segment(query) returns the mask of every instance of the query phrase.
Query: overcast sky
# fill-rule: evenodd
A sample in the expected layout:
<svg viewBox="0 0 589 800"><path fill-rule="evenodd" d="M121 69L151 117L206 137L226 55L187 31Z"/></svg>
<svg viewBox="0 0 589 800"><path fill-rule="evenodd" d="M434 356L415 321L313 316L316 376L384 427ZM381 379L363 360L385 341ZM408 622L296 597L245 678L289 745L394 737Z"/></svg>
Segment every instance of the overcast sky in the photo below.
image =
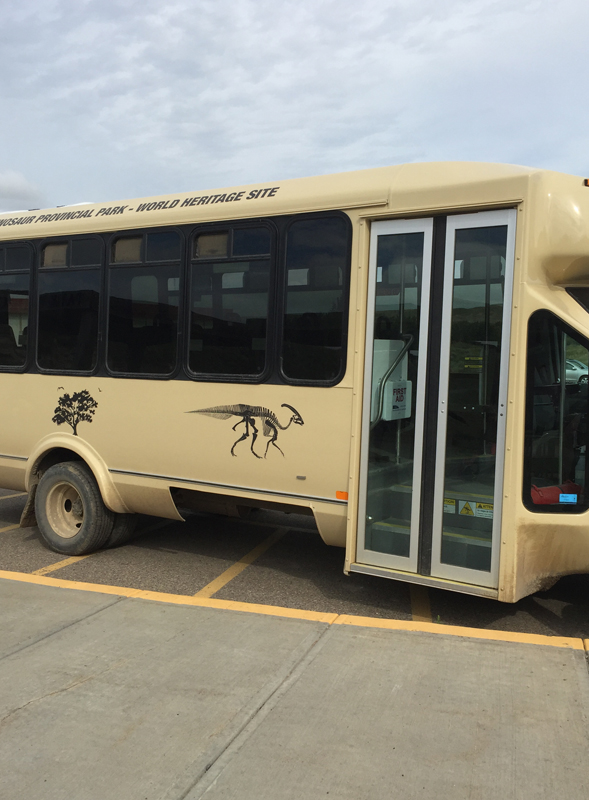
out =
<svg viewBox="0 0 589 800"><path fill-rule="evenodd" d="M589 176L589 0L115 0L0 0L0 210L111 200L280 179L414 161L463 160L510 162Z"/></svg>

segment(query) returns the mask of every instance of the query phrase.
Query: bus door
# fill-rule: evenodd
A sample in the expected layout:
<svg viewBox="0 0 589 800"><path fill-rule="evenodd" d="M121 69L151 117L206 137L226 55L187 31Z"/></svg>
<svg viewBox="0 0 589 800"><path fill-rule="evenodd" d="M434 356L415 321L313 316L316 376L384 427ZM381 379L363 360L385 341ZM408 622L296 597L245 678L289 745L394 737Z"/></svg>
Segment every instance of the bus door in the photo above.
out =
<svg viewBox="0 0 589 800"><path fill-rule="evenodd" d="M434 218L375 222L371 232L366 352L357 547L350 570L410 579L423 575L422 582L446 579L489 589L497 587L505 425L505 412L515 225L514 209Z"/></svg>

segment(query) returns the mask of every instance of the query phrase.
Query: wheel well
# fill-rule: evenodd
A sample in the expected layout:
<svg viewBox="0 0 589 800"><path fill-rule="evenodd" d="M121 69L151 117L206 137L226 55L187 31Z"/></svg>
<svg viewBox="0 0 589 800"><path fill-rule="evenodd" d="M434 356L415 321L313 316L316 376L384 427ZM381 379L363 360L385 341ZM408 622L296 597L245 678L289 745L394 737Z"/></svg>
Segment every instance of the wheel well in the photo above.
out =
<svg viewBox="0 0 589 800"><path fill-rule="evenodd" d="M37 483L43 474L51 467L59 463L69 461L84 461L77 453L66 448L54 448L41 456L34 465L31 474L32 483Z"/></svg>

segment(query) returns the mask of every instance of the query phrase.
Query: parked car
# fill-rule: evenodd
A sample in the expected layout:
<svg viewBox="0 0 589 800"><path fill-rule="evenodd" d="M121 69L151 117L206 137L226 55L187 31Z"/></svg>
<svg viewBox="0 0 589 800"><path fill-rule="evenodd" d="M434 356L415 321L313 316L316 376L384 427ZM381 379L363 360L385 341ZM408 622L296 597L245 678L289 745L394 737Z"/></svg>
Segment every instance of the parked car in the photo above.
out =
<svg viewBox="0 0 589 800"><path fill-rule="evenodd" d="M573 359L566 359L566 384L583 384L588 382L589 378L589 371L588 366L577 360Z"/></svg>

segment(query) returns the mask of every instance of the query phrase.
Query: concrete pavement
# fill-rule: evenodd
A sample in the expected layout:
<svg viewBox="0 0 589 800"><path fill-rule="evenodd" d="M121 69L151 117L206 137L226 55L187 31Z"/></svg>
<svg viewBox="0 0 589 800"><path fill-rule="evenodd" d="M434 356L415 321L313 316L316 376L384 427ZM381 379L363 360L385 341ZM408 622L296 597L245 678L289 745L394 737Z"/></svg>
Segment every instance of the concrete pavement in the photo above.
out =
<svg viewBox="0 0 589 800"><path fill-rule="evenodd" d="M1 579L0 588L0 800L195 800L204 796L209 800L278 800L325 797L352 800L391 798L431 800L523 800L586 799L586 766L589 749L589 680L583 644L564 642L559 646L490 640L352 624L335 624L334 615L283 616L166 602Z"/></svg>

